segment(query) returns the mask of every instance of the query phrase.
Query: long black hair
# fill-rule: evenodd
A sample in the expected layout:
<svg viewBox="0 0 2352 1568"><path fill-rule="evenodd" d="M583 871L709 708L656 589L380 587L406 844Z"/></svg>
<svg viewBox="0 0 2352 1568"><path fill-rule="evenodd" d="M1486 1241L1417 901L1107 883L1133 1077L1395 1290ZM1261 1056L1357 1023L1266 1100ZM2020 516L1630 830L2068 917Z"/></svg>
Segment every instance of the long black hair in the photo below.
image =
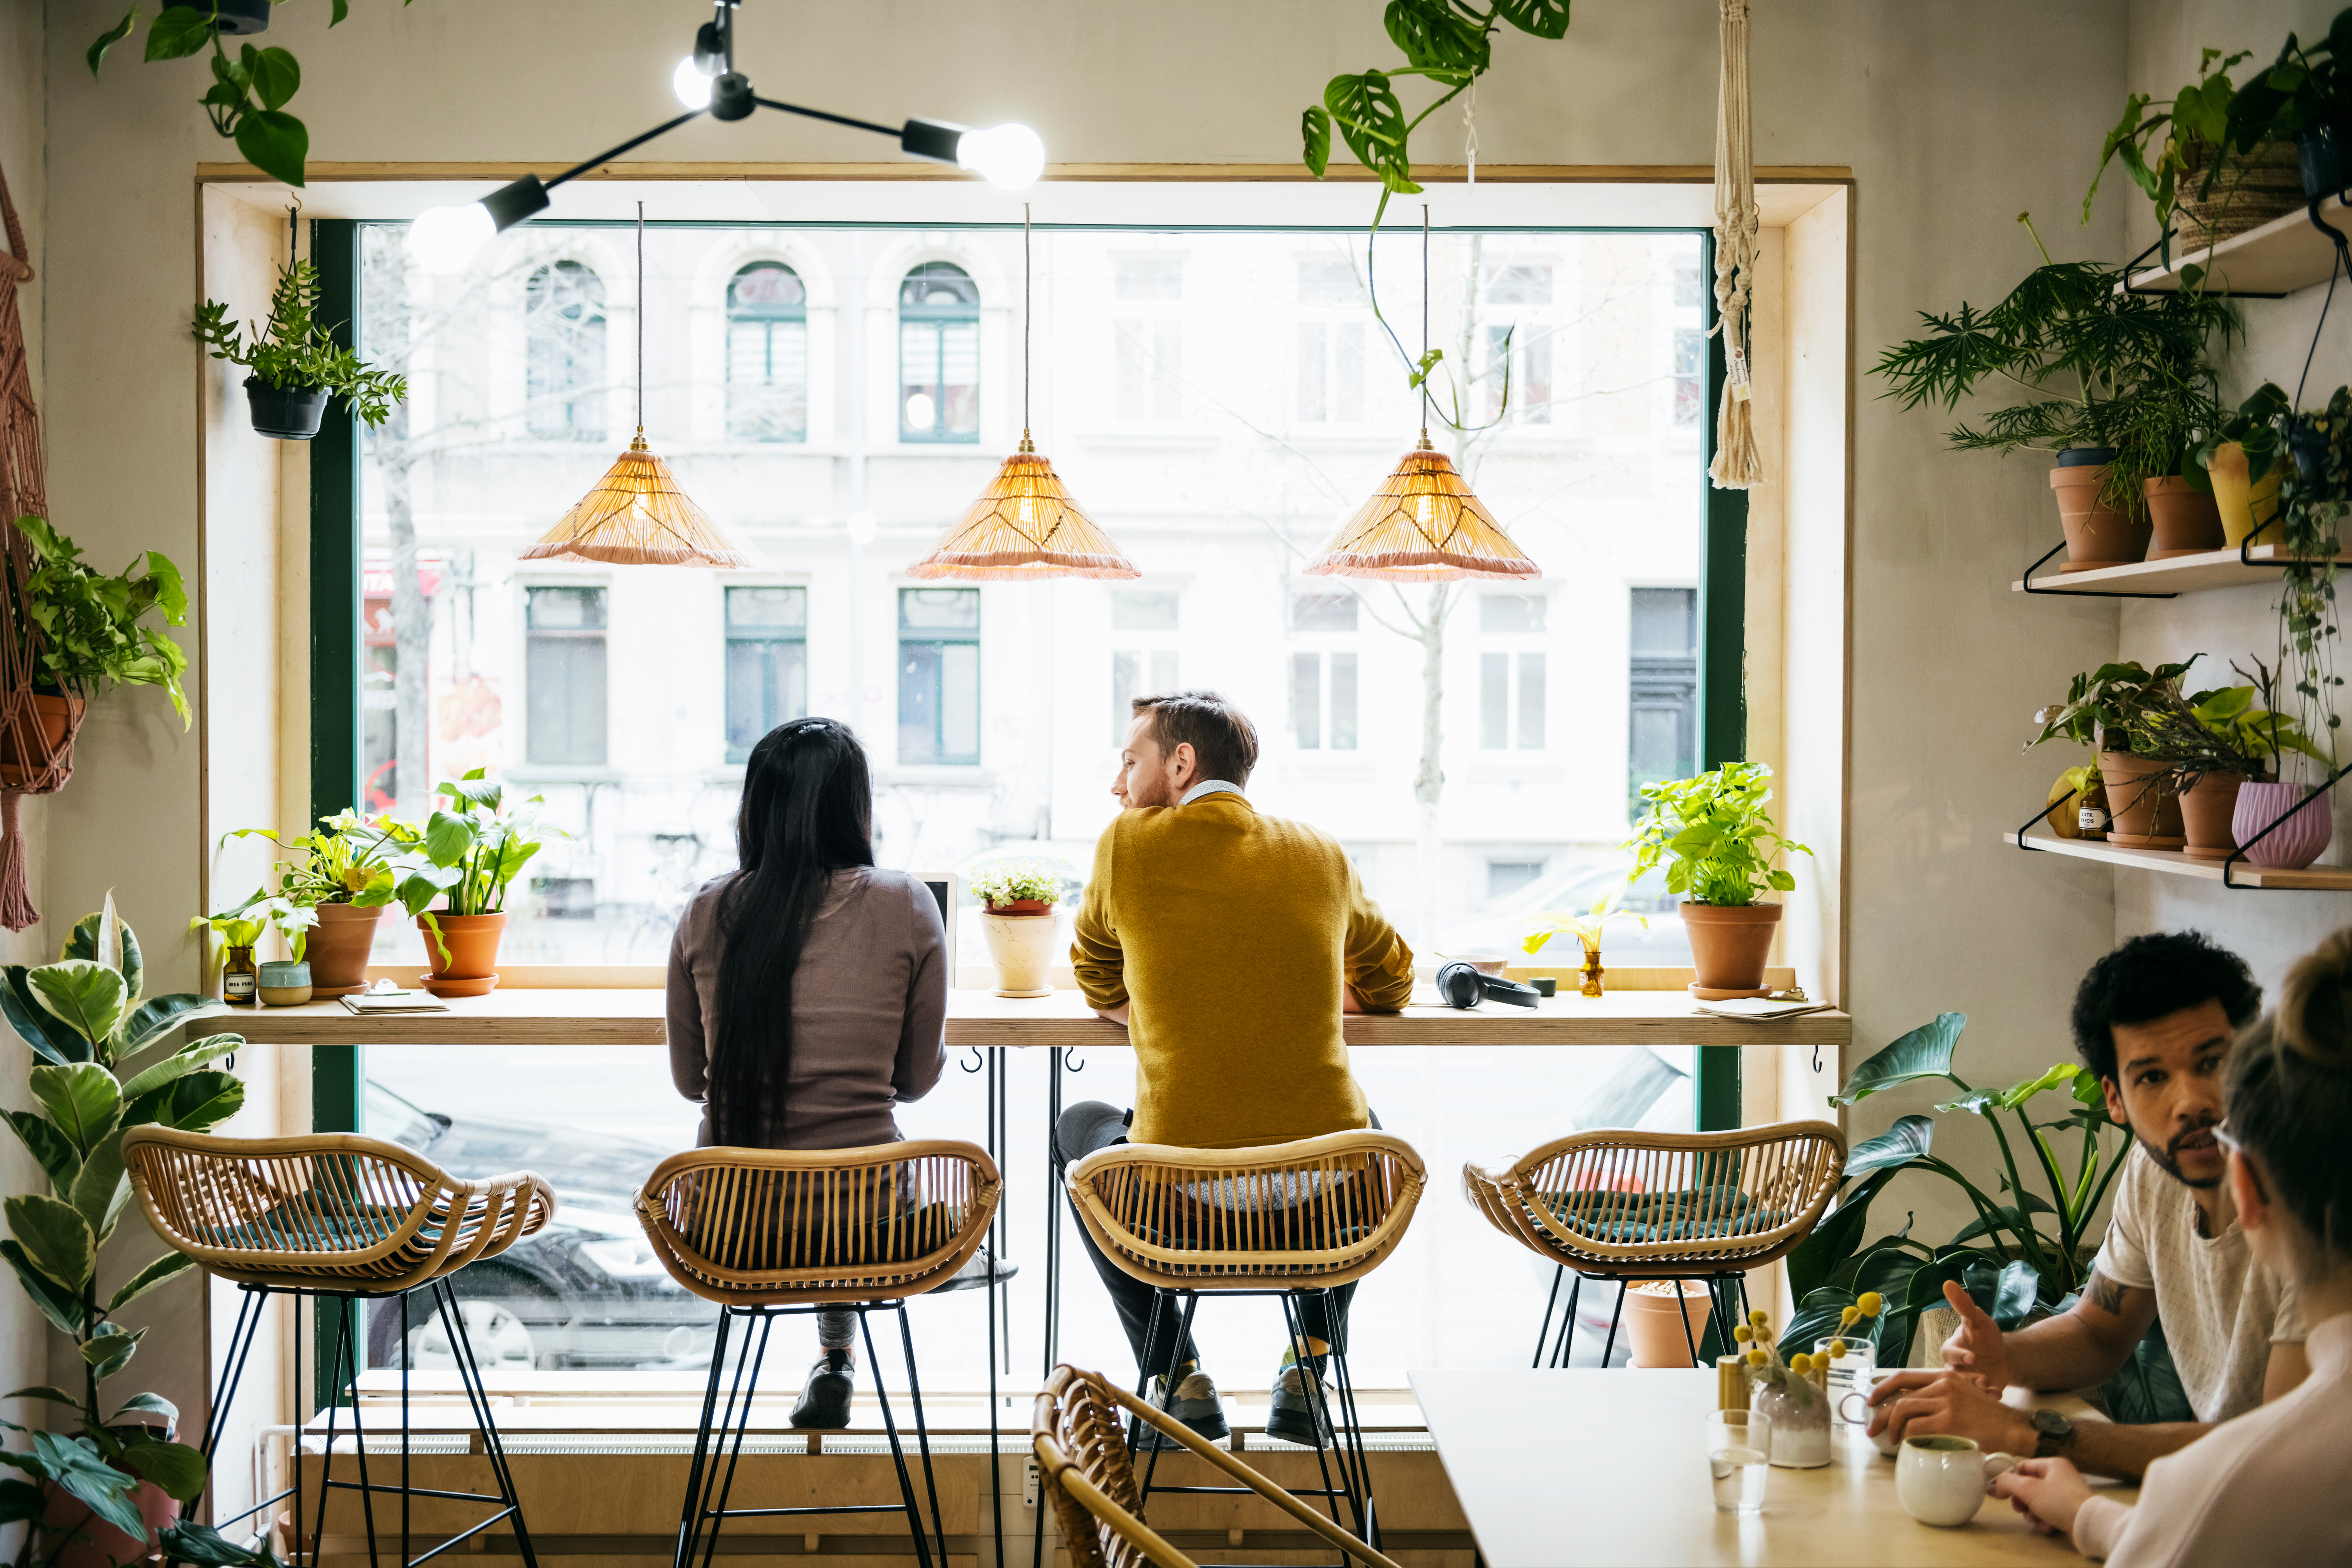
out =
<svg viewBox="0 0 2352 1568"><path fill-rule="evenodd" d="M714 1044L708 1084L712 1138L719 1145L760 1146L782 1127L792 1055L793 984L810 925L826 898L833 872L871 865L871 791L866 756L850 728L833 719L809 718L781 724L762 737L749 757L737 828L740 871L719 893L716 912L719 953Z"/></svg>

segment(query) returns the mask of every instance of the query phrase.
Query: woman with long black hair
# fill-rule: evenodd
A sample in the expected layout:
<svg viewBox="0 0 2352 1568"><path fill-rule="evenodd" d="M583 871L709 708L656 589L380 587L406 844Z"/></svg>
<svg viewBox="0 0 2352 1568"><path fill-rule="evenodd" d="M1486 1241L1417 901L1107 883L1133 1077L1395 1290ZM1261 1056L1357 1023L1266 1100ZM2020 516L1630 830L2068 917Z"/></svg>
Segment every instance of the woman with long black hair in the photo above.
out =
<svg viewBox="0 0 2352 1568"><path fill-rule="evenodd" d="M845 724L812 717L780 725L759 741L748 762L737 830L740 868L701 888L680 920L670 953L666 997L673 1079L683 1097L706 1105L699 1144L800 1150L851 1148L900 1141L891 1108L929 1093L944 1068L943 1026L949 983L944 927L933 896L910 875L873 866L869 770L862 747ZM854 1377L854 1312L840 1310L817 1315L821 1352L791 1415L794 1427L834 1428L847 1426Z"/></svg>

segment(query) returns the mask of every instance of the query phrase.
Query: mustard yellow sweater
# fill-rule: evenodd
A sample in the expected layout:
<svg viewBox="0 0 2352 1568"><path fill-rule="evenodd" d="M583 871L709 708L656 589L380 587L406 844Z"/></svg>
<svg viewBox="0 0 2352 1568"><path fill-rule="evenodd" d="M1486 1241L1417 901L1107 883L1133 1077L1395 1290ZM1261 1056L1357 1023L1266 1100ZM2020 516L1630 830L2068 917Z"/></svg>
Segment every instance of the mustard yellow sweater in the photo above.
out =
<svg viewBox="0 0 2352 1568"><path fill-rule="evenodd" d="M1130 1004L1129 1029L1139 1068L1131 1141L1201 1148L1247 1148L1368 1126L1366 1100L1349 1071L1341 1025L1343 984L1373 1010L1401 1009L1412 992L1412 952L1366 894L1343 848L1307 825L1262 816L1239 794L1216 793L1188 805L1123 811L1102 835L1075 927L1072 966L1089 1004L1103 1010Z"/></svg>

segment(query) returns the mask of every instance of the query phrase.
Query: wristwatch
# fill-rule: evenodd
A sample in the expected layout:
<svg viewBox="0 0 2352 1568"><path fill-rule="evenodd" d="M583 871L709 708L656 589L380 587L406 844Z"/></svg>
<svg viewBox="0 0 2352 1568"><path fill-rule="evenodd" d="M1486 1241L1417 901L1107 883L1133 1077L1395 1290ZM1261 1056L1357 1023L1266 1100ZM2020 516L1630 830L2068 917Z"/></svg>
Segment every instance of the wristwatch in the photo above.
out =
<svg viewBox="0 0 2352 1568"><path fill-rule="evenodd" d="M2045 1458L2061 1456L2071 1444L2074 1428L2072 1420L2056 1411L2045 1408L2033 1411L2030 1418L2038 1436L2032 1458Z"/></svg>

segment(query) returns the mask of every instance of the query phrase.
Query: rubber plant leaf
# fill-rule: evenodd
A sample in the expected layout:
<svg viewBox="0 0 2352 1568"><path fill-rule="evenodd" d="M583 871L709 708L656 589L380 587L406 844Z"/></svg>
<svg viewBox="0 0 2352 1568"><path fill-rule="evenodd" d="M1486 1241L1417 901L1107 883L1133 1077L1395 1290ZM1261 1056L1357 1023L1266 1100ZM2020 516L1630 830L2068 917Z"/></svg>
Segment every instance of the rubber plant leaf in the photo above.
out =
<svg viewBox="0 0 2352 1568"><path fill-rule="evenodd" d="M133 1413L158 1414L163 1415L169 1427L176 1427L179 1421L179 1410L170 1400L152 1392L142 1392L130 1397L109 1420L117 1423L122 1415Z"/></svg>
<svg viewBox="0 0 2352 1568"><path fill-rule="evenodd" d="M120 1310L136 1299L194 1266L194 1260L186 1255L173 1251L154 1260L119 1288L108 1300L107 1310L110 1313ZM141 1399L154 1400L157 1405L142 1408L169 1408L161 1397L151 1394L135 1396L131 1405L136 1406ZM175 1418L177 1411L170 1411Z"/></svg>
<svg viewBox="0 0 2352 1568"><path fill-rule="evenodd" d="M111 1322L100 1323L91 1337L81 1343L80 1350L83 1358L99 1378L103 1379L121 1371L133 1357L139 1342L147 1331L144 1327L132 1331Z"/></svg>
<svg viewBox="0 0 2352 1568"><path fill-rule="evenodd" d="M34 1451L49 1479L59 1488L89 1507L104 1521L138 1539L146 1539L146 1525L129 1498L139 1478L107 1465L89 1439L43 1432L33 1434Z"/></svg>
<svg viewBox="0 0 2352 1568"><path fill-rule="evenodd" d="M83 1156L120 1123L121 1109L121 1089L111 1074L93 1063L34 1068L28 1075L28 1086L57 1128Z"/></svg>
<svg viewBox="0 0 2352 1568"><path fill-rule="evenodd" d="M36 1002L45 1010L97 1046L110 1039L126 1010L129 991L120 972L91 960L68 959L31 970L26 978Z"/></svg>
<svg viewBox="0 0 2352 1568"><path fill-rule="evenodd" d="M101 1245L110 1234L122 1205L128 1200L129 1187L121 1151L122 1131L119 1129L100 1141L87 1155L70 1191L69 1200Z"/></svg>
<svg viewBox="0 0 2352 1568"><path fill-rule="evenodd" d="M245 1085L235 1074L201 1069L136 1100L125 1118L126 1125L140 1125L145 1120L186 1131L205 1131L235 1115L244 1102Z"/></svg>
<svg viewBox="0 0 2352 1568"><path fill-rule="evenodd" d="M82 1305L78 1292L66 1290L48 1279L33 1263L22 1245L12 1239L0 1239L0 1258L5 1259L36 1305L56 1328L68 1335L79 1335L86 1325Z"/></svg>
<svg viewBox="0 0 2352 1568"><path fill-rule="evenodd" d="M149 1439L128 1443L120 1458L121 1462L173 1497L184 1502L191 1501L202 1491L207 1472L205 1458L197 1449L184 1444Z"/></svg>
<svg viewBox="0 0 2352 1568"><path fill-rule="evenodd" d="M143 990L143 963L135 933L118 916L111 889L106 893L102 909L79 920L70 931L59 957L94 961L122 973L130 1001L136 1001Z"/></svg>
<svg viewBox="0 0 2352 1568"><path fill-rule="evenodd" d="M225 1034L200 1038L152 1066L123 1083L121 1093L126 1100L133 1100L196 1069L208 1061L234 1053L247 1044L242 1036Z"/></svg>
<svg viewBox="0 0 2352 1568"><path fill-rule="evenodd" d="M81 1155L58 1129L41 1116L30 1111L1 1110L57 1190L69 1190L80 1166Z"/></svg>
<svg viewBox="0 0 2352 1568"><path fill-rule="evenodd" d="M47 1279L69 1292L79 1293L85 1288L95 1270L96 1243L92 1230L71 1204L39 1194L19 1194L1 1203L12 1237L34 1268Z"/></svg>
<svg viewBox="0 0 2352 1568"><path fill-rule="evenodd" d="M1494 11L1513 26L1528 34L1547 39L1557 40L1565 37L1570 23L1570 0L1496 0Z"/></svg>
<svg viewBox="0 0 2352 1568"><path fill-rule="evenodd" d="M12 964L5 970L5 984L0 984L0 1014L38 1058L52 1064L62 1065L92 1059L94 1048L90 1042L49 1015L36 1000L28 982L29 968Z"/></svg>
<svg viewBox="0 0 2352 1568"><path fill-rule="evenodd" d="M226 1015L230 1011L224 1002L197 994L179 993L151 998L132 1010L122 1025L118 1060L126 1060L155 1046L174 1030L196 1019Z"/></svg>
<svg viewBox="0 0 2352 1568"><path fill-rule="evenodd" d="M1950 1079L1952 1056L1967 1021L1965 1014L1948 1011L1930 1023L1913 1029L1864 1062L1853 1072L1841 1093L1829 1097L1832 1106L1844 1106L1901 1084L1934 1078Z"/></svg>

